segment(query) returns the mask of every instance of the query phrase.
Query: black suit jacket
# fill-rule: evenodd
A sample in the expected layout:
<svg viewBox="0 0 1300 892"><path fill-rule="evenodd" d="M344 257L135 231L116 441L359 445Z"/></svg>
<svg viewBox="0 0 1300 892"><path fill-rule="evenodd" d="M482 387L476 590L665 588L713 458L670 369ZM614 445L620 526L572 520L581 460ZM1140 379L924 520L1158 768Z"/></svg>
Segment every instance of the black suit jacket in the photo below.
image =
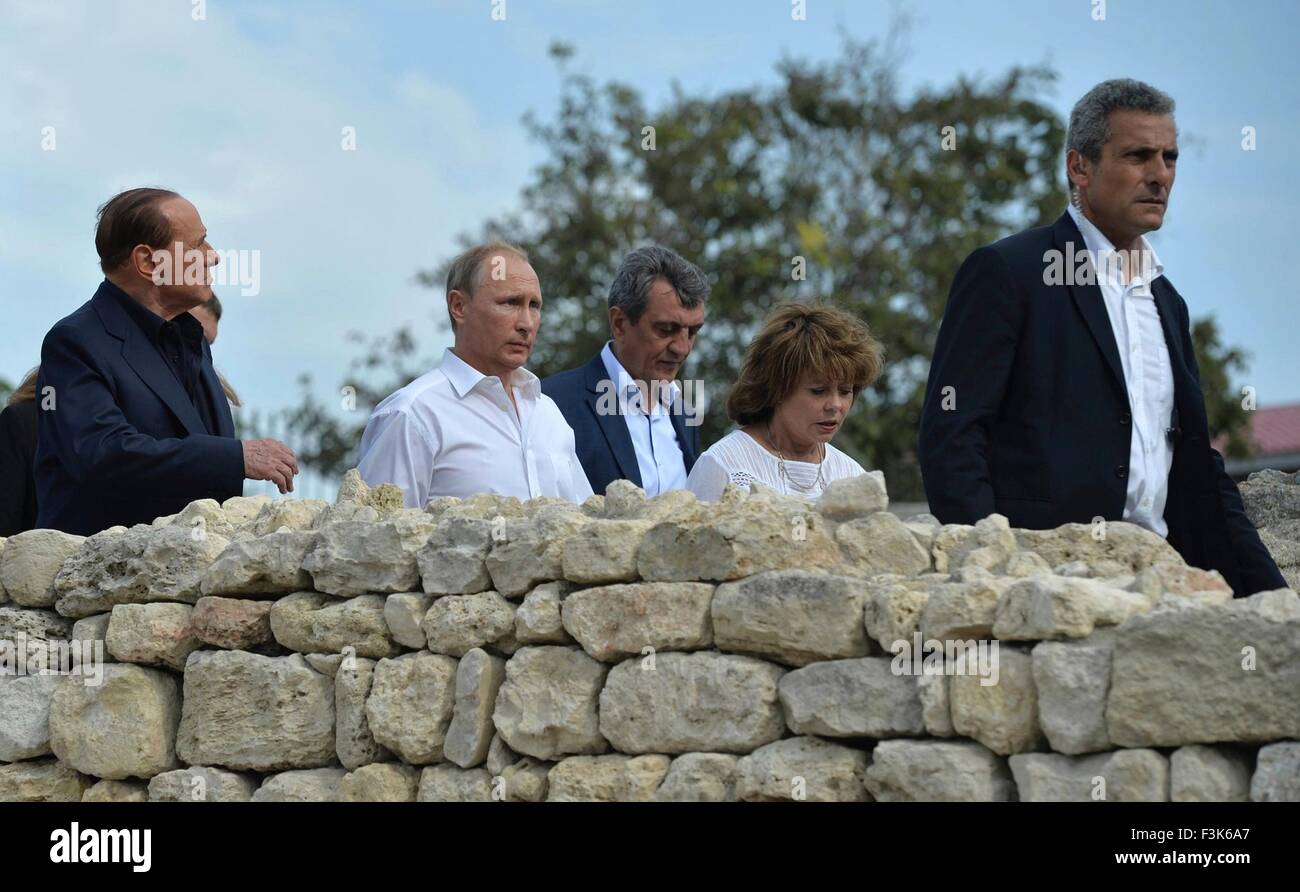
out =
<svg viewBox="0 0 1300 892"><path fill-rule="evenodd" d="M5 407L0 413L0 536L7 537L35 527L36 518L36 500L33 467L37 437L37 420L36 403L32 401L21 401Z"/></svg>
<svg viewBox="0 0 1300 892"><path fill-rule="evenodd" d="M1045 529L1094 518L1121 519L1126 498L1132 415L1116 342L1099 286L1045 283L1046 251L1080 254L1086 250L1082 235L1067 212L1051 226L1028 230L972 252L956 274L936 343L920 425L919 460L930 510L944 523L971 523L994 512L1005 515L1014 527ZM1186 303L1163 275L1151 285L1172 363L1178 424L1165 513L1170 544L1192 565L1219 571L1239 596L1287 585L1244 511L1238 489L1225 472L1222 457L1211 447Z"/></svg>
<svg viewBox="0 0 1300 892"><path fill-rule="evenodd" d="M602 395L599 382L610 380L600 353L584 366L559 373L542 380L542 392L554 400L575 434L577 455L595 494L603 494L611 481L626 478L639 486L643 485L633 443L624 418L620 413L599 413L596 406ZM686 414L674 412L671 419L683 456L688 474L700 452L699 425L686 424Z"/></svg>
<svg viewBox="0 0 1300 892"><path fill-rule="evenodd" d="M35 473L38 501L38 526L86 536L110 526L142 523L177 512L194 499L211 498L221 501L241 494L244 476L242 444L234 436L233 418L213 366L209 347L204 339L198 381L216 409L217 431L209 432L193 402L155 345L151 342L104 282L89 302L55 325L43 341L37 399L40 408Z"/></svg>

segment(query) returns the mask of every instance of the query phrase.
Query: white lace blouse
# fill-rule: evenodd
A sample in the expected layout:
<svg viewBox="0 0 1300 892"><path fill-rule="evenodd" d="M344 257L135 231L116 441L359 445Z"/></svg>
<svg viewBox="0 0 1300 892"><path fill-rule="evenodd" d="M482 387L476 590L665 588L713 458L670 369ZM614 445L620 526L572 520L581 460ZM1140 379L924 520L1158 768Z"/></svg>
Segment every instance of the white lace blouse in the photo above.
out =
<svg viewBox="0 0 1300 892"><path fill-rule="evenodd" d="M702 501L718 501L729 482L746 488L755 481L781 493L809 500L817 499L831 481L867 473L858 463L830 443L826 444L821 485L816 485L818 467L817 463L785 460L785 469L790 481L782 479L779 460L745 432L738 428L714 444L697 459L688 477L687 486Z"/></svg>

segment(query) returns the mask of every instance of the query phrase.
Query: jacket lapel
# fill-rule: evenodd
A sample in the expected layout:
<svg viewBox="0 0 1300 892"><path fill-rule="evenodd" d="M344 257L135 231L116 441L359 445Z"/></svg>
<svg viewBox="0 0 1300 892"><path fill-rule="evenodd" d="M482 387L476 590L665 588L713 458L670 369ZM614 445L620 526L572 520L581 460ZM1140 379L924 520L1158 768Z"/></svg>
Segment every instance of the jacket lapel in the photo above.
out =
<svg viewBox="0 0 1300 892"><path fill-rule="evenodd" d="M212 361L210 351L205 342L200 371L200 377L214 408L218 429L211 433L224 437L235 437L234 426L230 406Z"/></svg>
<svg viewBox="0 0 1300 892"><path fill-rule="evenodd" d="M172 412L190 436L208 433L191 401L155 346L149 343L140 328L116 302L116 298L102 285L92 301L107 331L123 341L122 356L135 372Z"/></svg>
<svg viewBox="0 0 1300 892"><path fill-rule="evenodd" d="M1091 334L1106 361L1115 381L1127 398L1127 392L1117 345L1099 284L1081 284L1074 281L1075 265L1067 263L1065 269L1069 291ZM1088 251L1083 237L1067 212L1062 214L1053 227L1054 240L1057 248L1067 260Z"/></svg>
<svg viewBox="0 0 1300 892"><path fill-rule="evenodd" d="M587 404L606 440L623 477L639 486L643 486L634 449L625 419L619 412L604 411L612 404L617 409L619 396L614 390L615 382L610 381L601 357L598 353L586 368Z"/></svg>
<svg viewBox="0 0 1300 892"><path fill-rule="evenodd" d="M686 472L689 474L697 457L694 447L694 439L691 435L691 428L685 424L686 418L684 413L673 412L670 416L682 453Z"/></svg>

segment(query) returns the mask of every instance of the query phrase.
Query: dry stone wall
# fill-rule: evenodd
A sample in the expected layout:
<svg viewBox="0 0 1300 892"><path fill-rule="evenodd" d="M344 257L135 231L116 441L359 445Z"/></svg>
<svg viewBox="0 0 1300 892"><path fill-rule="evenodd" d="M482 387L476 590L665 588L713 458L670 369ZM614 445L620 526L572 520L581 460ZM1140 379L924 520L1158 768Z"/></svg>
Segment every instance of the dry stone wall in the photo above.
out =
<svg viewBox="0 0 1300 892"><path fill-rule="evenodd" d="M195 801L882 800L1300 800L1300 598L1289 588L1235 600L1219 574L1188 567L1162 538L1130 524L1069 525L1050 531L1013 530L997 515L968 527L893 516L879 474L838 482L812 506L760 489L707 505L680 491L650 499L626 482L582 505L484 496L404 510L393 487L368 488L351 472L336 503L248 498L195 502L177 515L84 538L38 529L0 544L0 800ZM1247 508L1294 586L1300 552L1300 489L1294 475L1263 472L1242 487Z"/></svg>

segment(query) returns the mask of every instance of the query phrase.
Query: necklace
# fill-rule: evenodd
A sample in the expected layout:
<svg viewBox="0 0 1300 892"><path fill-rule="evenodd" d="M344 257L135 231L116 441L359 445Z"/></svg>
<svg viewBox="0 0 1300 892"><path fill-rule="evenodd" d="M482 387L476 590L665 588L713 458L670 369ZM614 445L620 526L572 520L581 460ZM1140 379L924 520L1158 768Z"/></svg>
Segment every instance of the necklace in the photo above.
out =
<svg viewBox="0 0 1300 892"><path fill-rule="evenodd" d="M822 443L821 454L817 464L817 476L811 485L804 487L793 480L788 473L782 451L775 443L769 424L765 431L769 444L776 453L778 458L778 469L785 494L790 494L790 487L804 493L819 491L824 488L823 477L823 472L825 456L825 445Z"/></svg>

